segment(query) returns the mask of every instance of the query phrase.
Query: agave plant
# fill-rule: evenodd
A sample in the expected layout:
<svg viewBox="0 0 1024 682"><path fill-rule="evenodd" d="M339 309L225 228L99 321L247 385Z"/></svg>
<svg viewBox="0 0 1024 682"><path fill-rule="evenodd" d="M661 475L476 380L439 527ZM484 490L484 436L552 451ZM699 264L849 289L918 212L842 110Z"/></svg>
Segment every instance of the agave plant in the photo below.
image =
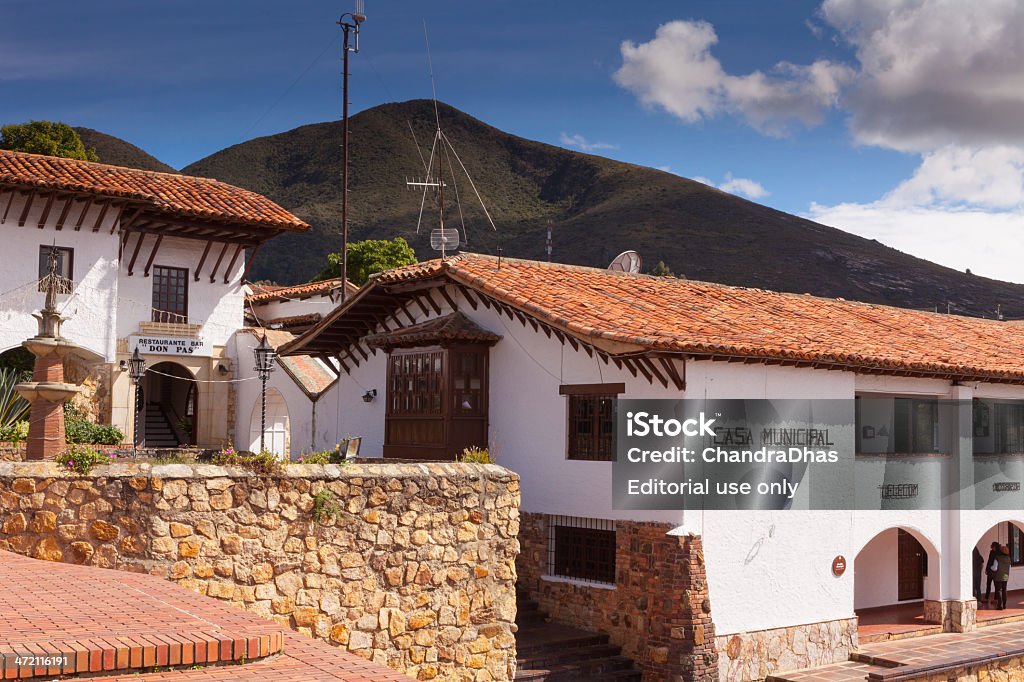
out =
<svg viewBox="0 0 1024 682"><path fill-rule="evenodd" d="M13 389L15 385L27 379L24 372L12 368L0 367L0 427L4 427L29 418L30 404Z"/></svg>

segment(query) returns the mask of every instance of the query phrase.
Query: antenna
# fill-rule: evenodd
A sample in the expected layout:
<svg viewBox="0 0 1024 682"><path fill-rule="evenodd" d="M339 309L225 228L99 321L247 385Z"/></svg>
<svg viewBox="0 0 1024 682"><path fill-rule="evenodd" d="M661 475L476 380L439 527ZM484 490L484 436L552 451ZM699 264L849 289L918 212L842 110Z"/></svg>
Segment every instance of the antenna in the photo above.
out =
<svg viewBox="0 0 1024 682"><path fill-rule="evenodd" d="M429 159L424 160L410 121L409 127L426 173L424 178L405 179L408 188L422 188L421 204L416 229L419 234L428 190L433 190L437 193L438 209L438 227L432 230L430 234L431 249L441 251L442 258L446 257L448 251L454 250L467 241L465 221L455 173L456 168L450 157L454 156L469 182L492 229L498 231L469 173L454 147L441 128L440 117L427 27L425 19L423 25L435 118L436 130L432 143ZM449 159L449 169L463 232L462 236L456 228L445 228L445 189L447 185L444 164L445 157ZM432 173L436 157L437 166L436 176Z"/></svg>
<svg viewBox="0 0 1024 682"><path fill-rule="evenodd" d="M364 0L355 0L355 6L353 12L342 14L337 23L343 30L343 123L342 216L342 243L340 271L342 281L341 296L342 303L346 299L347 269L348 229L348 194L349 118L348 110L349 104L348 84L349 76L349 52L359 52L359 34L360 24L366 20ZM350 35L354 35L354 44L350 47ZM350 19L351 23L345 19Z"/></svg>
<svg viewBox="0 0 1024 682"><path fill-rule="evenodd" d="M636 274L641 272L642 265L642 260L640 255L635 251L631 250L627 250L615 257L607 269L611 272L624 272Z"/></svg>

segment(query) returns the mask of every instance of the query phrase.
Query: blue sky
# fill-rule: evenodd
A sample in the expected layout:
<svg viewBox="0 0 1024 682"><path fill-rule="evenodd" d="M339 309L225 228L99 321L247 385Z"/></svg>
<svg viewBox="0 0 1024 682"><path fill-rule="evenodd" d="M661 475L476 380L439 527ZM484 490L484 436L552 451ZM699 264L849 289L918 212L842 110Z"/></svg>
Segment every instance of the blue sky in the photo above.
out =
<svg viewBox="0 0 1024 682"><path fill-rule="evenodd" d="M429 3L368 0L359 54L351 57L353 112L384 102L430 96L423 32L427 21L439 98L512 134L654 167L701 180L789 212L811 217L957 268L1021 282L1024 188L1024 14L1001 0L817 0L638 1L631 3L439 0ZM177 168L249 138L340 116L340 31L334 23L349 4L225 0L164 3L0 0L0 121L11 122L43 118L83 125L125 138Z"/></svg>

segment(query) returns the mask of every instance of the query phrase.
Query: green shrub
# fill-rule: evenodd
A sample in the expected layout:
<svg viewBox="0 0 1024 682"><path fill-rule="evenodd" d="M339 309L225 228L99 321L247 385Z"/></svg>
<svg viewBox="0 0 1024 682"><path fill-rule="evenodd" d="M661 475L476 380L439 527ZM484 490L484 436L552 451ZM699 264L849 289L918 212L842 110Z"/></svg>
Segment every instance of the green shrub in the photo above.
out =
<svg viewBox="0 0 1024 682"><path fill-rule="evenodd" d="M0 426L0 441L5 442L19 443L27 439L29 424L28 420L23 420Z"/></svg>
<svg viewBox="0 0 1024 682"><path fill-rule="evenodd" d="M28 418L31 405L14 390L15 385L27 380L31 375L14 368L0 367L0 426L8 426Z"/></svg>
<svg viewBox="0 0 1024 682"><path fill-rule="evenodd" d="M341 508L333 492L328 489L324 488L313 496L312 518L318 524L320 524L329 517L334 516L341 512Z"/></svg>
<svg viewBox="0 0 1024 682"><path fill-rule="evenodd" d="M459 462L467 463L488 464L495 463L490 454L488 449L484 448L483 449L473 446L464 449L458 459Z"/></svg>
<svg viewBox="0 0 1024 682"><path fill-rule="evenodd" d="M103 464L108 464L114 457L114 453L102 453L90 448L80 445L70 445L55 458L56 462L71 471L83 474L89 473L93 467Z"/></svg>
<svg viewBox="0 0 1024 682"><path fill-rule="evenodd" d="M114 445L121 444L124 440L124 434L116 427L112 425L98 424L90 421L85 411L69 402L65 407L65 430L67 442L77 444L95 444Z"/></svg>
<svg viewBox="0 0 1024 682"><path fill-rule="evenodd" d="M212 460L214 464L225 466L238 466L246 468L258 474L266 475L279 474L283 472L284 466L274 453L265 450L259 453L245 453L237 451L229 445L214 454Z"/></svg>

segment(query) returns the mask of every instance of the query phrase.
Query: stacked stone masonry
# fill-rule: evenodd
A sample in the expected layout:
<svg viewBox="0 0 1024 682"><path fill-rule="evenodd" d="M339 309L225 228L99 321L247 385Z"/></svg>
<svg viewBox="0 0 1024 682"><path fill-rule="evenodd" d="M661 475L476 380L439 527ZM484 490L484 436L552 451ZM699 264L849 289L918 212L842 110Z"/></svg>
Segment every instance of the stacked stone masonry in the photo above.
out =
<svg viewBox="0 0 1024 682"><path fill-rule="evenodd" d="M511 680L515 665L515 591L519 520L519 481L516 475L498 466L445 463L414 464L292 465L282 474L261 477L240 468L205 465L116 464L97 468L88 476L73 475L52 463L0 462L0 548L43 559L157 574L207 596L224 600L422 680Z"/></svg>
<svg viewBox="0 0 1024 682"><path fill-rule="evenodd" d="M616 521L616 581L614 586L599 586L557 579L548 575L549 516L523 512L520 538L522 549L518 562L520 585L556 621L585 629L605 632L643 671L643 682L711 682L718 679L718 663L701 539L697 536L680 537L667 535L672 526L665 524Z"/></svg>
<svg viewBox="0 0 1024 682"><path fill-rule="evenodd" d="M720 657L720 679L732 682L751 682L775 673L814 667L848 660L851 652L857 647L857 618L839 620L720 636L716 638L716 647Z"/></svg>

